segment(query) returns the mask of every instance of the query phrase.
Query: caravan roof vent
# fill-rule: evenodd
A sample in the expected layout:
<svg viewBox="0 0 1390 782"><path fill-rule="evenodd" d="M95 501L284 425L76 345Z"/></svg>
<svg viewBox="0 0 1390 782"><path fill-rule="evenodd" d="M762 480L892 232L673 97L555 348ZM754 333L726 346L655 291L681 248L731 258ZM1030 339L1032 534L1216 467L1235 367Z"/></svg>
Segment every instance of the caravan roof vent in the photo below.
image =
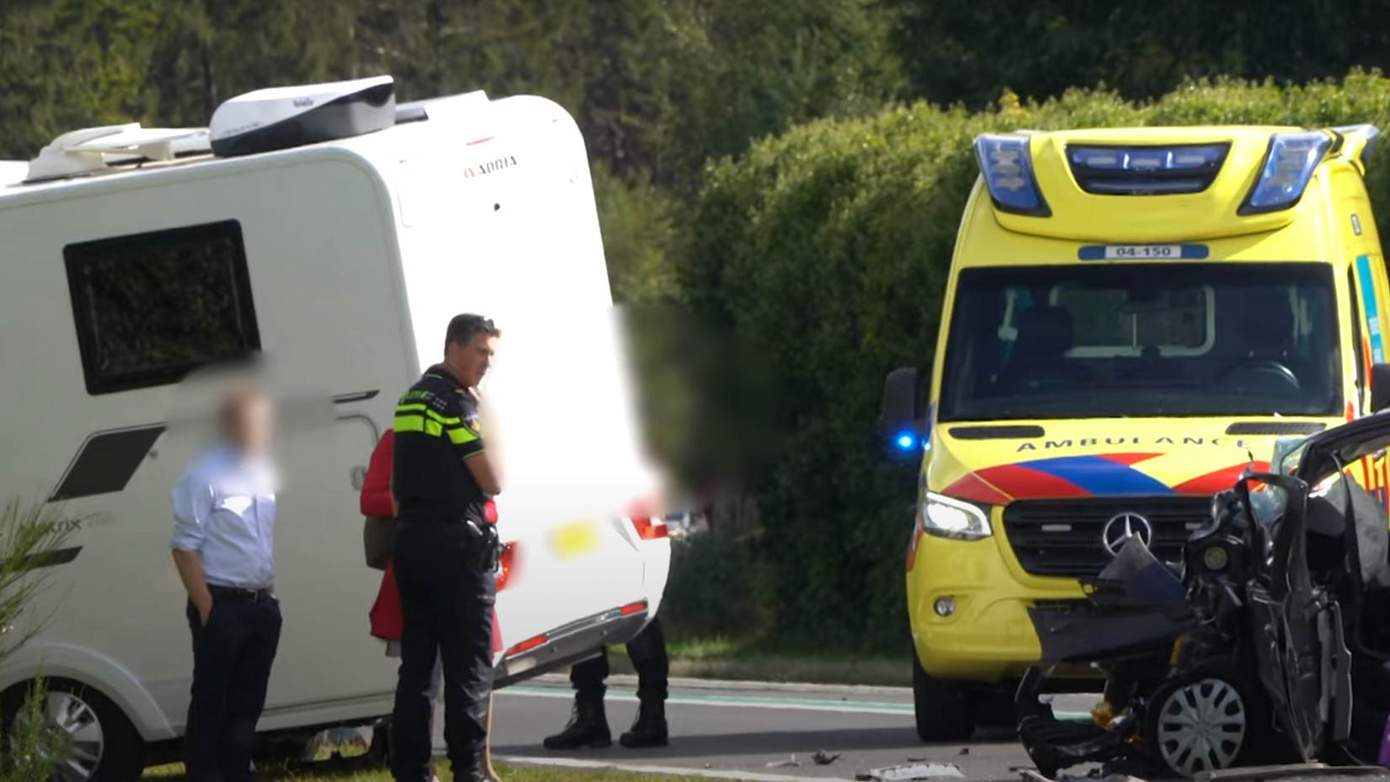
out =
<svg viewBox="0 0 1390 782"><path fill-rule="evenodd" d="M209 152L208 130L201 128L142 128L138 122L126 124L83 129L65 133L43 148L37 157L29 162L27 181L54 179L100 171L112 165L169 160L185 155Z"/></svg>
<svg viewBox="0 0 1390 782"><path fill-rule="evenodd" d="M223 157L253 154L365 134L389 127L395 123L394 81L389 75L364 79L258 90L232 98L219 106L211 119L211 147L214 154Z"/></svg>

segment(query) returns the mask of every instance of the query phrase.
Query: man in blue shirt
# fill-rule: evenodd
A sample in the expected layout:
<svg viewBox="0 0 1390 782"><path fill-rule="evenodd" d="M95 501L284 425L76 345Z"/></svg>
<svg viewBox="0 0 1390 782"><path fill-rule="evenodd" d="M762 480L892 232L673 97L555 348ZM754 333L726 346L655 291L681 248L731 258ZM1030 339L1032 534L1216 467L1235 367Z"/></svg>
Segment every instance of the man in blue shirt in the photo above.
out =
<svg viewBox="0 0 1390 782"><path fill-rule="evenodd" d="M246 782L253 779L252 754L255 727L264 705L269 677L280 635L281 613L274 592L273 530L276 518L276 476L268 452L273 424L270 400L258 391L244 390L228 395L221 410L222 442L196 458L177 481L171 494L175 525L171 543L175 565L188 594L187 615L193 639L194 673L185 739L187 775L191 781Z"/></svg>

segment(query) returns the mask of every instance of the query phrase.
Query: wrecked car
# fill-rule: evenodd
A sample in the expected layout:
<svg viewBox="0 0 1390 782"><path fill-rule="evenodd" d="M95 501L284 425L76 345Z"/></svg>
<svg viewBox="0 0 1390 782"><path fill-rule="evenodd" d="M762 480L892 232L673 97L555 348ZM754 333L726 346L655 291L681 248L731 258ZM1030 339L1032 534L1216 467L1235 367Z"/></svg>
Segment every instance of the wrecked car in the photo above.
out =
<svg viewBox="0 0 1390 782"><path fill-rule="evenodd" d="M1138 536L1128 536L1112 563L1089 583L1085 609L1040 603L1032 608L1033 622L1055 655L1026 674L1016 695L1020 740L1043 775L1086 762L1136 768L1138 776L1191 776L1239 765L1286 762L1376 763L1390 708L1390 525L1385 506L1347 475L1349 467L1390 447L1390 414L1364 418L1283 446L1269 472L1247 471L1232 488L1213 497L1210 519L1182 547L1181 562L1161 562ZM1106 675L1105 693L1090 722L1060 721L1042 696L1054 671L1089 665Z"/></svg>

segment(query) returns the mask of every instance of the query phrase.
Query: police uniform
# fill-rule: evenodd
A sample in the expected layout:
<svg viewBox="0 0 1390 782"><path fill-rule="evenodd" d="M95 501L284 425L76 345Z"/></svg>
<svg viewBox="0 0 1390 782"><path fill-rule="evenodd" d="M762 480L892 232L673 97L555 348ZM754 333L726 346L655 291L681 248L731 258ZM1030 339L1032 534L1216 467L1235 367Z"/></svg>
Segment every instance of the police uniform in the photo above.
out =
<svg viewBox="0 0 1390 782"><path fill-rule="evenodd" d="M486 497L463 460L484 450L475 397L443 366L433 366L401 397L396 410L393 479L399 510L394 562L403 612L402 660L394 709L394 776L399 781L426 782L431 779L430 700L431 671L439 654L444 671L445 737L456 780L481 778L479 766L486 737L486 705L491 686L491 626L496 584L489 560L495 556L495 539L484 513Z"/></svg>

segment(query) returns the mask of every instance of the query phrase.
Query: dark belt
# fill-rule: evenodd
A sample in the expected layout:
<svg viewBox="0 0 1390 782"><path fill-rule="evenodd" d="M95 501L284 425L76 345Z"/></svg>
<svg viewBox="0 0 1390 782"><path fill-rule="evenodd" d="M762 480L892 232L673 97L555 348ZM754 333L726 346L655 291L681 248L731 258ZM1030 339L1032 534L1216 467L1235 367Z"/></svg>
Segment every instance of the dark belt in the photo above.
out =
<svg viewBox="0 0 1390 782"><path fill-rule="evenodd" d="M257 602L274 598L273 588L257 589L251 589L213 585L208 585L209 592L215 597L247 602Z"/></svg>

